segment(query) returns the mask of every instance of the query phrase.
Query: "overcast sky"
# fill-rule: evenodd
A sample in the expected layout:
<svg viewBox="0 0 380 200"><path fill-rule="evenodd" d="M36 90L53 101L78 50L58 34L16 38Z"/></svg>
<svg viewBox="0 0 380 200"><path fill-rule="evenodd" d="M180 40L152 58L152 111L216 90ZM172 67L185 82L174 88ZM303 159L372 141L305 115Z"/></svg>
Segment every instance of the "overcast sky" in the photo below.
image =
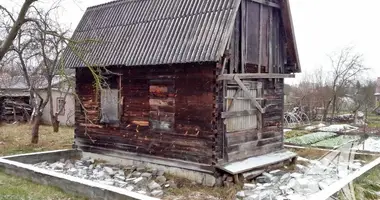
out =
<svg viewBox="0 0 380 200"><path fill-rule="evenodd" d="M354 0L290 0L292 14L302 71L311 73L316 68L323 66L327 68L329 64L327 55L346 46L354 46L356 51L363 54L365 65L372 69L368 74L372 79L380 75L380 67L377 66L380 58L380 50L377 48L380 47L380 29L376 23L380 16L378 9L380 2L379 0L364 0L360 1ZM59 15L59 20L68 25L74 30L84 12L87 7L103 3L110 2L109 0L64 0L62 9ZM297 75L295 80L288 80L288 82L296 82L300 79L301 75ZM46 4L52 1L46 0L41 0ZM11 0L0 0L6 2ZM4 3L10 5L12 3Z"/></svg>

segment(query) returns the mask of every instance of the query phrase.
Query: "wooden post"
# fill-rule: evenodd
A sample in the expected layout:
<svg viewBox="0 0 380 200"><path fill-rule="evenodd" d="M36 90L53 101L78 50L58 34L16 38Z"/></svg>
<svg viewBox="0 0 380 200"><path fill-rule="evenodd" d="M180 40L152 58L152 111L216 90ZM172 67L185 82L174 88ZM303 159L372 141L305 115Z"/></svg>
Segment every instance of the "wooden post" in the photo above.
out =
<svg viewBox="0 0 380 200"><path fill-rule="evenodd" d="M241 40L241 73L245 73L246 54L246 1L242 1L241 4Z"/></svg>
<svg viewBox="0 0 380 200"><path fill-rule="evenodd" d="M262 55L261 53L262 49L262 20L263 22L262 18L263 18L262 14L263 10L262 12L263 7L261 3L260 5L259 12L259 56L258 54L259 58L258 69L258 73L261 73L261 69Z"/></svg>
<svg viewBox="0 0 380 200"><path fill-rule="evenodd" d="M269 26L267 36L268 34L268 60L268 68L269 73L273 73L273 46L272 48L273 42L272 44L273 36L272 30L273 32L273 9L269 7L268 6L269 12L268 11L269 19Z"/></svg>

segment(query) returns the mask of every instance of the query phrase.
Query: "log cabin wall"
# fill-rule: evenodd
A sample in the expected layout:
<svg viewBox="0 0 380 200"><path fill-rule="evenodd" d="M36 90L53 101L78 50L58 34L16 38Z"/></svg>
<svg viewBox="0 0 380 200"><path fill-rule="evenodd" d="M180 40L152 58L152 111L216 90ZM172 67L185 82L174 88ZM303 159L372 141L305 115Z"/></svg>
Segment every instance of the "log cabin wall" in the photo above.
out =
<svg viewBox="0 0 380 200"><path fill-rule="evenodd" d="M214 129L216 118L215 111L216 105L215 88L216 82L215 63L205 63L201 64L192 64L133 67L114 67L108 69L121 75L121 81L120 98L122 99L120 123L117 127L99 123L100 97L96 95L92 76L87 68L78 68L76 75L77 86L76 90L80 100L76 104L76 128L75 132L76 144L82 150L98 153L113 152L130 152L183 160L212 165L216 162L216 135Z"/></svg>

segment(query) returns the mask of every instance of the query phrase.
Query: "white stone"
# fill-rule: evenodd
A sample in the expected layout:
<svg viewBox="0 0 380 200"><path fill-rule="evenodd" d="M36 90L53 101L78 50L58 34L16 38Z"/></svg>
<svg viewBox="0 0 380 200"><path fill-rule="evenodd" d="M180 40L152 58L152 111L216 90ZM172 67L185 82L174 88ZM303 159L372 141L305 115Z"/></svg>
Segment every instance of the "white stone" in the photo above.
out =
<svg viewBox="0 0 380 200"><path fill-rule="evenodd" d="M125 188L127 191L131 191L135 188L134 187L130 185Z"/></svg>
<svg viewBox="0 0 380 200"><path fill-rule="evenodd" d="M255 184L245 183L243 187L243 189L248 190L252 190L257 187L256 186Z"/></svg>
<svg viewBox="0 0 380 200"><path fill-rule="evenodd" d="M277 196L276 195L275 200L285 200L286 198L282 196Z"/></svg>
<svg viewBox="0 0 380 200"><path fill-rule="evenodd" d="M127 182L116 180L114 182L116 186L123 188L127 186Z"/></svg>
<svg viewBox="0 0 380 200"><path fill-rule="evenodd" d="M284 174L283 176L281 176L280 180L283 181L290 178L290 173L288 173Z"/></svg>
<svg viewBox="0 0 380 200"><path fill-rule="evenodd" d="M147 172L143 173L142 172L141 177L143 177L149 179L152 177L152 174Z"/></svg>
<svg viewBox="0 0 380 200"><path fill-rule="evenodd" d="M292 180L291 178L287 185L288 188L292 188L296 186L296 181L293 177Z"/></svg>
<svg viewBox="0 0 380 200"><path fill-rule="evenodd" d="M111 175L111 176L115 174L114 170L112 168L108 167L104 167L105 172L109 175Z"/></svg>
<svg viewBox="0 0 380 200"><path fill-rule="evenodd" d="M132 181L138 178L129 178L124 180L127 182Z"/></svg>
<svg viewBox="0 0 380 200"><path fill-rule="evenodd" d="M287 199L290 200L303 200L306 198L298 194L293 194L291 195L286 196Z"/></svg>
<svg viewBox="0 0 380 200"><path fill-rule="evenodd" d="M72 174L73 174L78 172L79 171L75 168L71 168L67 171Z"/></svg>
<svg viewBox="0 0 380 200"><path fill-rule="evenodd" d="M277 174L283 171L279 170L278 168L277 170L273 170L268 173L272 174Z"/></svg>
<svg viewBox="0 0 380 200"><path fill-rule="evenodd" d="M164 194L162 190L153 190L151 193L151 195L155 197L159 197L163 195Z"/></svg>
<svg viewBox="0 0 380 200"><path fill-rule="evenodd" d="M272 185L271 183L267 183L263 184L264 187L268 187Z"/></svg>
<svg viewBox="0 0 380 200"><path fill-rule="evenodd" d="M303 174L295 172L296 173L292 173L290 176L294 178L299 178L303 176Z"/></svg>
<svg viewBox="0 0 380 200"><path fill-rule="evenodd" d="M328 188L328 184L327 184L324 182L319 182L318 185L321 190L323 190L327 188Z"/></svg>
<svg viewBox="0 0 380 200"><path fill-rule="evenodd" d="M125 177L122 175L120 175L118 174L113 177L118 180L123 181L125 180Z"/></svg>
<svg viewBox="0 0 380 200"><path fill-rule="evenodd" d="M141 177L138 177L140 178L136 178L135 180L131 181L136 184L139 183L145 179Z"/></svg>
<svg viewBox="0 0 380 200"><path fill-rule="evenodd" d="M166 181L166 177L164 176L158 176L156 179L157 183L159 183L161 185L165 183Z"/></svg>
<svg viewBox="0 0 380 200"><path fill-rule="evenodd" d="M158 189L161 189L161 186L157 183L155 181L151 181L148 185L148 187L150 191Z"/></svg>
<svg viewBox="0 0 380 200"><path fill-rule="evenodd" d="M57 162L50 165L50 167L54 170L62 170L64 168L64 164L59 162Z"/></svg>
<svg viewBox="0 0 380 200"><path fill-rule="evenodd" d="M147 194L147 192L142 190L141 191L137 191L137 193L141 194L145 194L143 195Z"/></svg>
<svg viewBox="0 0 380 200"><path fill-rule="evenodd" d="M245 192L244 191L240 191L235 195L240 198L244 198L245 196Z"/></svg>

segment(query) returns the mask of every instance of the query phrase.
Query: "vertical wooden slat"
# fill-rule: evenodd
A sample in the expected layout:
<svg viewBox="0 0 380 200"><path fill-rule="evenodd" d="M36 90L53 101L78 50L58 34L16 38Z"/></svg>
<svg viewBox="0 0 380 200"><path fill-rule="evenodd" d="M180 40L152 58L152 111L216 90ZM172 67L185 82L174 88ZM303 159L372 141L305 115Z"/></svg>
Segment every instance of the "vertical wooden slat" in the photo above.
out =
<svg viewBox="0 0 380 200"><path fill-rule="evenodd" d="M273 73L273 51L272 53L273 49L272 44L273 44L272 40L273 40L273 8L269 7L268 6L269 11L268 16L269 14L269 21L268 36L268 56L269 64L268 62L269 73Z"/></svg>
<svg viewBox="0 0 380 200"><path fill-rule="evenodd" d="M246 55L246 24L247 26L246 19L246 1L242 1L241 4L241 31L240 29L241 37L241 73L245 73Z"/></svg>
<svg viewBox="0 0 380 200"><path fill-rule="evenodd" d="M262 56L261 52L262 54L262 31L263 13L262 15L263 11L263 7L261 3L260 5L259 14L260 15L259 18L259 53L258 57L259 55L258 69L258 73L261 73L261 68Z"/></svg>

